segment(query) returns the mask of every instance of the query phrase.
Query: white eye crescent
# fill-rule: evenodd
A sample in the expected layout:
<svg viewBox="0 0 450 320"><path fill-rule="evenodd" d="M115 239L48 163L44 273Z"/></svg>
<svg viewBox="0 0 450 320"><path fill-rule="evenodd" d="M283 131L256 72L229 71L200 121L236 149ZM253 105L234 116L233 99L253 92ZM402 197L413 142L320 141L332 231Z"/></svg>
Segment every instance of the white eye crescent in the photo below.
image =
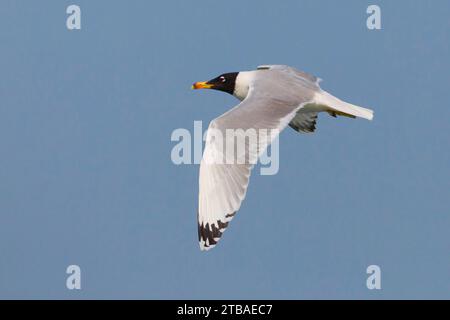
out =
<svg viewBox="0 0 450 320"><path fill-rule="evenodd" d="M226 80L226 78L222 76L219 78L222 82L225 82Z"/></svg>

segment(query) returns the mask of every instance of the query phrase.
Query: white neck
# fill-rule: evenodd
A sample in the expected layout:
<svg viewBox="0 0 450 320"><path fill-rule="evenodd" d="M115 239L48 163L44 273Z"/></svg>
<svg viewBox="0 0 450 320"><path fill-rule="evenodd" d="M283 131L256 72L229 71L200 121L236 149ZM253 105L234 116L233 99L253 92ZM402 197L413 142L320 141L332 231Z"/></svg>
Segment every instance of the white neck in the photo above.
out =
<svg viewBox="0 0 450 320"><path fill-rule="evenodd" d="M245 99L248 93L250 84L252 82L254 75L254 71L241 71L236 78L235 83L235 88L233 94L237 99L241 100L241 101Z"/></svg>

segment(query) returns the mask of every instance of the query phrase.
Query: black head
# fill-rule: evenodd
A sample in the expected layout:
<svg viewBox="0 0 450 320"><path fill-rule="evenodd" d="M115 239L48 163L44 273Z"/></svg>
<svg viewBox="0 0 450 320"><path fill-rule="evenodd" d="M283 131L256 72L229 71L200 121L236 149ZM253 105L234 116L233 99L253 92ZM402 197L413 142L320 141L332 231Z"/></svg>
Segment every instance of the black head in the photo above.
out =
<svg viewBox="0 0 450 320"><path fill-rule="evenodd" d="M223 74L211 80L204 82L197 82L193 84L192 89L212 89L226 92L230 94L234 93L236 79L238 74L238 72L232 72L234 73L229 73Z"/></svg>

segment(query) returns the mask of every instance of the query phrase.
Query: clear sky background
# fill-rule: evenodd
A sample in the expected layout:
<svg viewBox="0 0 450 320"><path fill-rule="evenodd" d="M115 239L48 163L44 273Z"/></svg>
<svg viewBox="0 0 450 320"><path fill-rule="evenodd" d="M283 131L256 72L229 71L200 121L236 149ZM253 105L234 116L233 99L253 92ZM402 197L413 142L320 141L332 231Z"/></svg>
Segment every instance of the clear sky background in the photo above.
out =
<svg viewBox="0 0 450 320"><path fill-rule="evenodd" d="M257 1L163 1L26 1L2 0L0 6L0 298L262 298L288 299L319 298L450 298L450 1ZM217 247L208 253L198 250L196 219L198 188L198 165L175 166L170 160L172 130L179 128L193 129L193 120L204 120L204 126L238 102L224 93L190 91L191 82L209 79L224 72L254 69L258 64L287 64L324 78L322 87L343 99L375 110L374 122L320 116L316 135L301 135L288 128L280 138L280 172L274 176L253 175L245 202ZM375 3L382 7L382 31L369 31L366 27L366 6ZM82 267L82 291L66 290L66 267L72 263ZM66 27L66 7L77 3L82 9L82 30L69 32ZM382 291L366 289L366 268L373 263L382 269Z"/></svg>

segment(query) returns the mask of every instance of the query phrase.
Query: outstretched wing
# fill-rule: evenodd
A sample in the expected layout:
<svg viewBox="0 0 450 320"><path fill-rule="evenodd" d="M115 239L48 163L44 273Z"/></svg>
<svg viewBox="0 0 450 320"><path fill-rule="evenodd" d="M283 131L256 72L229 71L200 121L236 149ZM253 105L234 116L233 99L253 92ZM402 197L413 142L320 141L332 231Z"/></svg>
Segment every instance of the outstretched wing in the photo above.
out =
<svg viewBox="0 0 450 320"><path fill-rule="evenodd" d="M221 116L213 120L209 125L203 157L200 167L199 188L198 233L200 248L206 250L213 248L217 243L240 207L242 202L245 197L251 170L260 155L280 132L285 128L304 104L310 101L314 94L313 90L306 89L299 91L298 86L292 85L292 78L282 72L268 71L262 76L256 77L251 85L248 97L237 106ZM239 149L239 143L230 143L244 140L244 147ZM270 96L263 94L268 90L272 92ZM251 138L256 133L256 139Z"/></svg>

